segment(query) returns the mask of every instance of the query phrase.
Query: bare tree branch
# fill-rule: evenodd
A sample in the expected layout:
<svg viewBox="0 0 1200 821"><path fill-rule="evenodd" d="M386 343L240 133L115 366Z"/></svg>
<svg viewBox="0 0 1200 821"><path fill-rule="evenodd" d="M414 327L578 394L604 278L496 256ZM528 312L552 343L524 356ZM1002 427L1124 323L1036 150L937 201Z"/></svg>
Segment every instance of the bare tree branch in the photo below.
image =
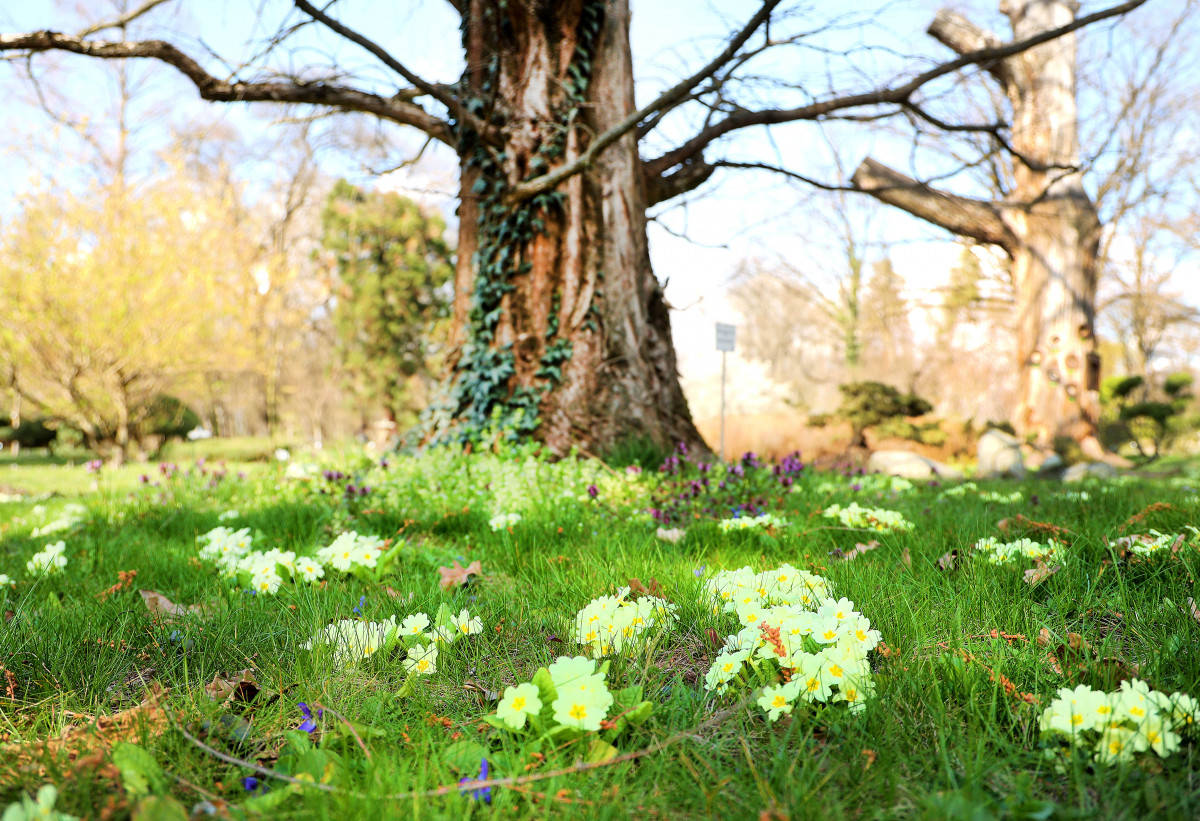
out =
<svg viewBox="0 0 1200 821"><path fill-rule="evenodd" d="M647 173L660 174L681 163L698 155L712 142L730 132L751 126L778 124L806 120L816 120L846 109L892 104L907 104L918 90L932 81L974 64L991 64L1100 21L1127 13L1143 5L1147 0L1128 0L1123 3L1077 19L1070 23L1006 45L976 50L927 70L898 85L869 92L835 97L792 109L738 110L704 129L685 144L647 163Z"/></svg>
<svg viewBox="0 0 1200 821"><path fill-rule="evenodd" d="M305 0L294 0L295 6L331 30L368 51L418 89L442 103L459 122L465 122L479 134L484 135L490 130L484 123L467 111L461 100L457 99L445 86L436 85L425 80L414 73L396 59L385 49L370 39L330 17Z"/></svg>
<svg viewBox="0 0 1200 821"><path fill-rule="evenodd" d="M112 59L152 58L173 66L191 81L205 100L221 102L271 102L287 104L310 104L372 114L382 119L417 128L432 137L451 146L455 143L449 124L426 111L403 94L387 98L351 87L321 82L279 81L244 82L235 80L221 80L211 75L193 59L172 44L160 40L137 41L93 41L49 31L19 34L0 34L0 51L40 52L60 50L92 57Z"/></svg>
<svg viewBox="0 0 1200 821"><path fill-rule="evenodd" d="M112 20L96 24L78 33L78 37L83 38L111 28L120 28L126 26L158 6L171 0L147 0L142 5Z"/></svg>
<svg viewBox="0 0 1200 821"><path fill-rule="evenodd" d="M851 181L858 190L956 234L969 237L978 241L999 246L1011 254L1017 245L1017 240L1002 218L1000 207L993 203L959 196L936 190L867 157L856 171Z"/></svg>
<svg viewBox="0 0 1200 821"><path fill-rule="evenodd" d="M764 0L761 8L738 33L721 53L701 69L662 94L656 99L592 140L587 149L574 160L546 174L520 184L512 193L512 200L521 201L554 188L562 182L588 167L603 150L633 130L649 117L671 110L689 99L690 92L699 84L732 60L757 29L769 19L771 13L783 0Z"/></svg>
<svg viewBox="0 0 1200 821"><path fill-rule="evenodd" d="M1003 42L998 36L977 26L957 12L947 9L942 9L936 15L926 32L932 37L961 55L1002 47ZM1006 90L1010 88L1013 78L1009 65L1004 59L979 65L994 76Z"/></svg>

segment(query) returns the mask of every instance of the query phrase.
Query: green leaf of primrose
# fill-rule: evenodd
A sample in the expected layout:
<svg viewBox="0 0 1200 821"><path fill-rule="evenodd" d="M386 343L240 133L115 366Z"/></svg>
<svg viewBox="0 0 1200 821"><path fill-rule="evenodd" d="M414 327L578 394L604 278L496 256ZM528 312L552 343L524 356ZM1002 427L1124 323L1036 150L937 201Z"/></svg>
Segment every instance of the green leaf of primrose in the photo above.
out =
<svg viewBox="0 0 1200 821"><path fill-rule="evenodd" d="M450 745L441 752L441 761L460 774L475 777L480 770L481 762L488 752L484 746L474 741L460 741Z"/></svg>
<svg viewBox="0 0 1200 821"><path fill-rule="evenodd" d="M132 812L132 821L188 821L189 815L182 805L169 796L148 796L138 803Z"/></svg>
<svg viewBox="0 0 1200 821"><path fill-rule="evenodd" d="M140 746L127 742L119 742L113 747L112 760L120 773L122 785L127 793L132 796L144 796L165 786L166 779L159 765L151 754Z"/></svg>
<svg viewBox="0 0 1200 821"><path fill-rule="evenodd" d="M538 670L531 679L531 683L535 685L539 691L539 697L543 706L543 714L549 709L552 716L552 710L550 706L557 697L557 692L547 668L543 667Z"/></svg>
<svg viewBox="0 0 1200 821"><path fill-rule="evenodd" d="M617 756L618 750L610 744L598 738L593 740L589 743L585 760L588 763L597 763L609 760Z"/></svg>
<svg viewBox="0 0 1200 821"><path fill-rule="evenodd" d="M394 697L398 699L409 698L415 693L417 675L413 673L409 673L399 691L396 692Z"/></svg>

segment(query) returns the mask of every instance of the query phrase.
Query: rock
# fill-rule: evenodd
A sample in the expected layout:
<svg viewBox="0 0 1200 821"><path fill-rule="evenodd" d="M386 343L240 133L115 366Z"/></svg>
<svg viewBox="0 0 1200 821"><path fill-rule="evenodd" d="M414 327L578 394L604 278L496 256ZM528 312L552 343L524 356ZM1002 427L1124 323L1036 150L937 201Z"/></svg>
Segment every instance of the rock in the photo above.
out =
<svg viewBox="0 0 1200 821"><path fill-rule="evenodd" d="M1064 482L1076 482L1088 479L1107 479L1116 477L1118 473L1114 467L1103 462L1085 462L1073 465L1065 470L1062 477Z"/></svg>
<svg viewBox="0 0 1200 821"><path fill-rule="evenodd" d="M1050 453L1042 462L1036 474L1039 478L1060 478L1065 470L1066 466L1065 462L1059 454L1055 453Z"/></svg>
<svg viewBox="0 0 1200 821"><path fill-rule="evenodd" d="M870 473L879 473L909 479L963 479L963 473L944 464L912 452L883 450L872 453L865 466L866 471Z"/></svg>
<svg viewBox="0 0 1200 821"><path fill-rule="evenodd" d="M977 447L977 456L978 466L976 477L983 478L1009 477L1019 479L1025 476L1026 471L1021 451L1021 442L1015 437L996 429L990 429L980 437Z"/></svg>

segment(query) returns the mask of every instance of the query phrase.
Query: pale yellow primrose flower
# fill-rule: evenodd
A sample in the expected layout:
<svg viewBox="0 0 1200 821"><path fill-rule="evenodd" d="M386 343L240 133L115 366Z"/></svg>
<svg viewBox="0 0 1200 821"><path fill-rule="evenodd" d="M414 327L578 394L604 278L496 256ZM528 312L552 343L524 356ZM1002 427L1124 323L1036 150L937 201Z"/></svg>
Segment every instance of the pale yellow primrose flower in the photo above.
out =
<svg viewBox="0 0 1200 821"><path fill-rule="evenodd" d="M513 687L506 687L504 695L497 707L496 716L512 729L520 729L524 727L529 715L535 715L541 710L542 706L537 686L531 683L523 683Z"/></svg>

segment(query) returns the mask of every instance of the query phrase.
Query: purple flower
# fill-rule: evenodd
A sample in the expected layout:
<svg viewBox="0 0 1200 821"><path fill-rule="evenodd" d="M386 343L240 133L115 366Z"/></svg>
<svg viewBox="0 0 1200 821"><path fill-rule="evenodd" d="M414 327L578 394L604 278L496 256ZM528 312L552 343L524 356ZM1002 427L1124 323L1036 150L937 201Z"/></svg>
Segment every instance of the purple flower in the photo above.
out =
<svg viewBox="0 0 1200 821"><path fill-rule="evenodd" d="M489 777L489 765L486 758L482 758L480 772L479 776L475 779L465 776L458 781L460 785L476 781L486 781ZM486 786L481 788L471 789L471 797L477 801L481 800L490 805L492 796L490 786Z"/></svg>
<svg viewBox="0 0 1200 821"><path fill-rule="evenodd" d="M242 784L244 789L248 792L252 792L259 788L260 782L256 777L252 776L243 777Z"/></svg>
<svg viewBox="0 0 1200 821"><path fill-rule="evenodd" d="M141 484L149 484L150 480L149 475L143 474L139 477Z"/></svg>
<svg viewBox="0 0 1200 821"><path fill-rule="evenodd" d="M366 600L366 596L362 595L358 604L352 611L355 615L361 615L362 609Z"/></svg>
<svg viewBox="0 0 1200 821"><path fill-rule="evenodd" d="M642 472L642 468L638 465L630 465L625 468L626 474L630 476L637 475Z"/></svg>
<svg viewBox="0 0 1200 821"><path fill-rule="evenodd" d="M317 725L313 715L310 709L306 703L302 702L297 705L306 719L299 725L298 729L311 734L317 729ZM317 718L323 717L323 710L318 707L317 714Z"/></svg>
<svg viewBox="0 0 1200 821"><path fill-rule="evenodd" d="M702 577L706 569L706 565L703 565L693 570L694 576L698 578Z"/></svg>
<svg viewBox="0 0 1200 821"><path fill-rule="evenodd" d="M103 468L103 461L99 459L87 461L85 467L89 473L97 473Z"/></svg>
<svg viewBox="0 0 1200 821"><path fill-rule="evenodd" d="M587 487L587 492L590 498L594 499L597 498L599 492L596 485L592 484Z"/></svg>

